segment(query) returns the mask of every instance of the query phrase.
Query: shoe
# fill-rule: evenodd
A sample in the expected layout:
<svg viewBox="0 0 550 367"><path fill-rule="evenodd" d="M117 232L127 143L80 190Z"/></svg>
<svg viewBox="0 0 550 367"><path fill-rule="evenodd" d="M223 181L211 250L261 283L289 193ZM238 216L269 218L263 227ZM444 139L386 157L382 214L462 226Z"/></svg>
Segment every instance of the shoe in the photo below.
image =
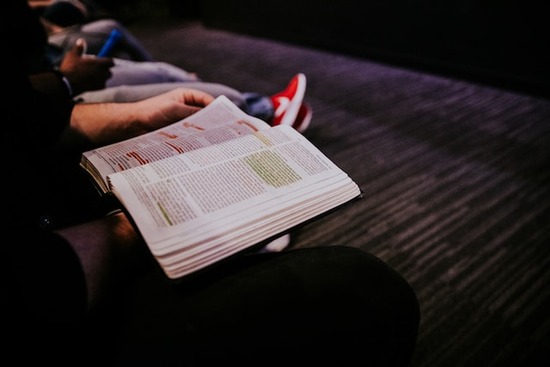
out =
<svg viewBox="0 0 550 367"><path fill-rule="evenodd" d="M298 72L291 80L284 90L270 97L274 110L274 116L271 122L271 126L282 125L292 125L296 119L305 94L306 86L306 78L304 74Z"/></svg>
<svg viewBox="0 0 550 367"><path fill-rule="evenodd" d="M309 127L312 116L312 108L310 104L306 102L303 102L300 107L298 113L294 122L292 125L298 132L302 133Z"/></svg>
<svg viewBox="0 0 550 367"><path fill-rule="evenodd" d="M290 243L290 234L286 234L282 236L281 236L270 242L259 250L260 253L265 253L280 252L286 248Z"/></svg>

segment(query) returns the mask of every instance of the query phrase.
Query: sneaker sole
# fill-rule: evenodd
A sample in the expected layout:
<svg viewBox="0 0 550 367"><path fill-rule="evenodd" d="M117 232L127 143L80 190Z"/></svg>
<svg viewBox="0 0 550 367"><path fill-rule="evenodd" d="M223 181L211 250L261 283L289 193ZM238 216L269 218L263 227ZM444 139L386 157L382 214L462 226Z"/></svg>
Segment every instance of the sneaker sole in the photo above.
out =
<svg viewBox="0 0 550 367"><path fill-rule="evenodd" d="M298 83L298 87L293 99L290 101L286 111L279 125L287 125L292 126L295 120L298 113L304 97L306 88L306 79L305 75L300 73L298 76L299 80Z"/></svg>
<svg viewBox="0 0 550 367"><path fill-rule="evenodd" d="M312 112L313 114L312 108L310 104L306 102L302 102L306 107L308 112L307 113L303 118L299 126L294 126L297 131L301 133L302 133L307 130L310 124L312 117ZM298 112L297 117L298 115L301 112Z"/></svg>

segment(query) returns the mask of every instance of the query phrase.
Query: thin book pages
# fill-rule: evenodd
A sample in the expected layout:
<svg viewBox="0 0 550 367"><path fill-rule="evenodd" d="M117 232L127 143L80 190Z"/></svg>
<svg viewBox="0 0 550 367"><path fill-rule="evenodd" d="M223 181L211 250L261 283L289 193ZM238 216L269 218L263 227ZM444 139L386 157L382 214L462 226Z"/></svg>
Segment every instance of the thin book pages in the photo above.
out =
<svg viewBox="0 0 550 367"><path fill-rule="evenodd" d="M360 195L359 187L348 176L301 134L289 126L271 127L263 122L248 132L217 143L105 175L108 189L118 198L132 218L159 264L169 278L176 279L208 266L320 215ZM220 108L210 105L192 117L200 119L202 111ZM223 104L232 103L222 99Z"/></svg>

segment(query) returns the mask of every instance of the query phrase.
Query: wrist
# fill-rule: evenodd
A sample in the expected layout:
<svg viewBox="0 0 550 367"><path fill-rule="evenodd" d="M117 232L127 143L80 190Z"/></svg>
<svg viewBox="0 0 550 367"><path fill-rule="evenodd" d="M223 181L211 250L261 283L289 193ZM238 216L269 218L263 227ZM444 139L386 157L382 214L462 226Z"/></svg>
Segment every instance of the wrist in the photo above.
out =
<svg viewBox="0 0 550 367"><path fill-rule="evenodd" d="M69 80L68 79L60 70L56 69L55 68L52 72L58 77L63 84L65 88L69 97L72 97L73 95L73 87Z"/></svg>

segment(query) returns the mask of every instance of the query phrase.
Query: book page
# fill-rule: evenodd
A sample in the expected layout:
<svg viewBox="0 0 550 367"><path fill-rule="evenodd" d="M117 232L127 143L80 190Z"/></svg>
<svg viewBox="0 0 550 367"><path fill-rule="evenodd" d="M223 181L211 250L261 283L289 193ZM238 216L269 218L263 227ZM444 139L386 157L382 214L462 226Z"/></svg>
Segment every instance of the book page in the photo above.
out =
<svg viewBox="0 0 550 367"><path fill-rule="evenodd" d="M181 271L193 271L179 266L180 261L195 258L204 265L216 260L220 256L235 252L276 234L360 195L360 190L352 180L303 136L289 126L278 126L223 143L109 175L112 190L130 213L148 245L159 261L179 275ZM185 246L191 250L184 251Z"/></svg>
<svg viewBox="0 0 550 367"><path fill-rule="evenodd" d="M86 152L82 156L81 165L90 172L95 179L104 181L107 175L117 172L204 147L212 145L261 130L269 128L268 124L263 121L246 114L234 104L226 96L220 96L209 105L200 111L180 121L155 131L121 142L109 145ZM102 183L98 182L105 193L107 187Z"/></svg>

